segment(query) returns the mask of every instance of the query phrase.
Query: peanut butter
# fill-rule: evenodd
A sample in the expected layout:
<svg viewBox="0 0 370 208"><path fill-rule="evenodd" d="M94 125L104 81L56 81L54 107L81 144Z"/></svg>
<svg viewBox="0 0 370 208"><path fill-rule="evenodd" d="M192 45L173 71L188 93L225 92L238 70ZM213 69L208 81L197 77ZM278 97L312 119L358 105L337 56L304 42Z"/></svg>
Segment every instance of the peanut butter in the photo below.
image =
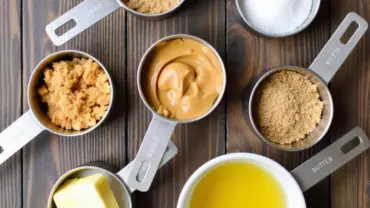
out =
<svg viewBox="0 0 370 208"><path fill-rule="evenodd" d="M142 81L143 91L148 103L160 114L171 119L182 120L194 119L204 114L211 108L223 89L223 73L220 61L211 49L207 46L195 40L188 38L182 39L174 39L160 43L151 53L143 68Z"/></svg>

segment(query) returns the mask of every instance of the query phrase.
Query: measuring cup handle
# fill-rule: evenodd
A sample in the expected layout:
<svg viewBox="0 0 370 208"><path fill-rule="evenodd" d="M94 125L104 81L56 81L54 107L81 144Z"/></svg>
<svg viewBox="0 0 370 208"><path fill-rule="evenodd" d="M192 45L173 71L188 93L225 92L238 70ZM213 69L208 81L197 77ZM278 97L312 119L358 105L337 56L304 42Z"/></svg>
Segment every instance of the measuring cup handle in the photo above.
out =
<svg viewBox="0 0 370 208"><path fill-rule="evenodd" d="M320 181L331 174L363 152L367 150L370 146L369 140L362 129L360 127L356 127L322 151L292 171L291 173L298 183L303 191L307 190ZM354 145L350 143L356 139L357 139L358 144L348 151L343 148L349 145Z"/></svg>
<svg viewBox="0 0 370 208"><path fill-rule="evenodd" d="M318 74L326 83L329 83L332 78L338 70L350 53L354 48L357 44L368 28L368 23L361 17L357 13L352 12L347 15L343 21L326 44L309 68L311 70ZM357 23L358 27L357 29L347 43L345 44L341 42L341 38L353 22Z"/></svg>
<svg viewBox="0 0 370 208"><path fill-rule="evenodd" d="M161 161L160 166L161 167L167 163L169 161L177 154L178 150L175 144L171 141L169 141L168 146L164 155ZM127 181L128 175L132 167L133 163L133 161L132 161L125 167L120 171L116 174L125 182L126 185L127 183ZM128 187L128 188L131 194L132 193L136 190L134 188ZM144 173L145 175L145 172Z"/></svg>
<svg viewBox="0 0 370 208"><path fill-rule="evenodd" d="M32 112L28 111L18 119L2 132L0 134L0 165L3 163L14 154L23 147L44 130L44 128L37 124L34 118L32 118Z"/></svg>
<svg viewBox="0 0 370 208"><path fill-rule="evenodd" d="M158 169L161 161L172 135L174 129L177 123L170 121L166 120L154 114L151 122L135 159L132 166L127 178L127 185L132 188L136 189L142 192L148 191L150 187Z"/></svg>
<svg viewBox="0 0 370 208"><path fill-rule="evenodd" d="M81 3L52 22L47 25L45 29L48 35L52 41L56 46L60 46L67 42L91 26L102 19L107 16L120 7L119 1L115 0L86 0ZM75 25L72 29L59 36L56 32L57 29L69 22L70 21L74 21Z"/></svg>

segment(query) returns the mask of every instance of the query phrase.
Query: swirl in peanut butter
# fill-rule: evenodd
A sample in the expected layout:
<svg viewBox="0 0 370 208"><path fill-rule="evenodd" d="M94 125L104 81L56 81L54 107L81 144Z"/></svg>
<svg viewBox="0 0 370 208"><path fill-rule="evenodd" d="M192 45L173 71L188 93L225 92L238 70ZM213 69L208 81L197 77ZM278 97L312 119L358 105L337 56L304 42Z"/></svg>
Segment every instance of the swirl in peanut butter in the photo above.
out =
<svg viewBox="0 0 370 208"><path fill-rule="evenodd" d="M148 103L160 114L171 119L182 120L194 119L203 115L211 108L223 89L223 73L220 61L211 49L207 46L195 40L187 38L175 39L160 43L151 53L143 68L142 80L143 90Z"/></svg>

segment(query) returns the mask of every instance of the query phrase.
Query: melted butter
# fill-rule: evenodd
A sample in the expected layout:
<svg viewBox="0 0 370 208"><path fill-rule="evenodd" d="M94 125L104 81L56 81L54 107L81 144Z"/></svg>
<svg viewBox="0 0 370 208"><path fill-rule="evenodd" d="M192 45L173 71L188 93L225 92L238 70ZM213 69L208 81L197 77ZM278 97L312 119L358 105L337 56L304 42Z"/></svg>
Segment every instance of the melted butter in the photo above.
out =
<svg viewBox="0 0 370 208"><path fill-rule="evenodd" d="M166 41L158 45L153 51L145 66L142 77L144 94L148 102L158 113L170 118L178 120L184 120L197 118L206 113L212 106L218 97L222 90L223 84L223 75L221 66L217 57L210 48L199 42L194 40L185 38L186 39L177 39Z"/></svg>
<svg viewBox="0 0 370 208"><path fill-rule="evenodd" d="M203 177L193 191L191 197L189 208L286 208L285 196L281 187L277 180L269 173L261 167L254 164L238 162L221 165L212 170Z"/></svg>

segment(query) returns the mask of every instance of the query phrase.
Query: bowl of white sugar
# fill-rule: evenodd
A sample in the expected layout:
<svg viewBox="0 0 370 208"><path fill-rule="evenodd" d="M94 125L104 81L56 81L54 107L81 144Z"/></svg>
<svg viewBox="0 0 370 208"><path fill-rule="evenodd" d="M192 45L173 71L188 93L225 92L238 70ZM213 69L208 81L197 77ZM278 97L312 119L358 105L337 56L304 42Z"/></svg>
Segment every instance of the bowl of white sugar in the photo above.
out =
<svg viewBox="0 0 370 208"><path fill-rule="evenodd" d="M242 18L250 28L256 32L269 37L287 37L298 33L305 29L315 18L320 6L321 0L236 0L236 7Z"/></svg>

